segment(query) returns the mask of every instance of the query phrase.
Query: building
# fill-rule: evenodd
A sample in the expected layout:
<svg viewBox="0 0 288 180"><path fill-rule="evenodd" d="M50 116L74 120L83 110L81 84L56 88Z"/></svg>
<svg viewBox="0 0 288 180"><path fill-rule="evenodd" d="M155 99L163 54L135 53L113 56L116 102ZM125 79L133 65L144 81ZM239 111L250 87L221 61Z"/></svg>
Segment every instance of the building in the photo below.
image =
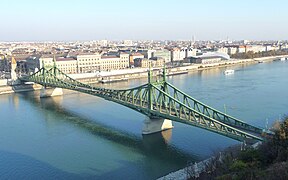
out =
<svg viewBox="0 0 288 180"><path fill-rule="evenodd" d="M39 57L40 59L41 55L31 55L33 56L28 56L30 57L26 59L26 64L28 73L29 72L35 72L36 67L38 69L40 69L40 64Z"/></svg>
<svg viewBox="0 0 288 180"><path fill-rule="evenodd" d="M91 72L98 71L102 68L100 68L101 64L101 54L99 53L81 53L76 56L77 60L77 64L78 68L77 72L80 73L86 73Z"/></svg>
<svg viewBox="0 0 288 180"><path fill-rule="evenodd" d="M157 51L156 50L152 50L148 49L150 50L139 50L138 52L142 54L143 55L145 56L143 57L149 59L153 57L153 53Z"/></svg>
<svg viewBox="0 0 288 180"><path fill-rule="evenodd" d="M191 48L192 47L190 47L186 49L186 54L185 58L188 57L192 56L196 56L197 52L200 52L200 50Z"/></svg>
<svg viewBox="0 0 288 180"><path fill-rule="evenodd" d="M129 62L130 67L134 66L134 59L143 59L144 57L144 55L140 53L133 53L130 55Z"/></svg>
<svg viewBox="0 0 288 180"><path fill-rule="evenodd" d="M239 46L237 52L238 53L245 53L246 51L246 46Z"/></svg>
<svg viewBox="0 0 288 180"><path fill-rule="evenodd" d="M100 42L99 40L99 45L103 47L107 47L108 45L108 41L106 40L101 40Z"/></svg>
<svg viewBox="0 0 288 180"><path fill-rule="evenodd" d="M182 48L180 51L179 55L179 59L182 60L184 60L187 56L187 48Z"/></svg>
<svg viewBox="0 0 288 180"><path fill-rule="evenodd" d="M78 71L77 60L73 58L69 58L59 57L57 58L55 57L44 56L40 58L39 61L40 68L44 67L48 69L53 67L54 65L54 59L57 68L64 73L69 74L77 73Z"/></svg>
<svg viewBox="0 0 288 180"><path fill-rule="evenodd" d="M185 59L185 63L186 62L198 64L206 64L217 63L221 61L221 58L219 57L189 57Z"/></svg>
<svg viewBox="0 0 288 180"><path fill-rule="evenodd" d="M170 51L166 49L161 49L163 50L157 50L154 52L152 52L152 57L156 57L163 58L165 62L165 63L170 62L171 62L171 55Z"/></svg>
<svg viewBox="0 0 288 180"><path fill-rule="evenodd" d="M256 53L254 52L261 52L266 51L266 46L260 45L247 45L246 48L246 52L250 52L249 51Z"/></svg>
<svg viewBox="0 0 288 180"><path fill-rule="evenodd" d="M226 54L232 55L237 53L238 51L238 46L230 46L226 47L228 48L228 53Z"/></svg>
<svg viewBox="0 0 288 180"><path fill-rule="evenodd" d="M165 60L163 58L159 57L155 57L150 59L152 62L152 67L163 67L165 63Z"/></svg>
<svg viewBox="0 0 288 180"><path fill-rule="evenodd" d="M108 55L104 56L98 53L90 53L82 54L84 53L76 55L78 56L74 57L60 57L56 58L56 66L63 72L68 74L77 73L89 73L99 71L106 71L122 69L129 67L129 54L125 53L119 53L121 54L117 56L115 55ZM43 56L39 59L39 68L43 67L43 64L45 68L50 68L54 66L54 58L50 56L47 57Z"/></svg>
<svg viewBox="0 0 288 180"><path fill-rule="evenodd" d="M122 53L118 56L101 56L100 72L101 71L106 71L115 70L124 69L129 67L129 54L125 53Z"/></svg>
<svg viewBox="0 0 288 180"><path fill-rule="evenodd" d="M73 74L78 72L77 65L77 60L73 58L69 58L59 57L61 58L56 58L56 65L59 69L60 70L66 74Z"/></svg>
<svg viewBox="0 0 288 180"><path fill-rule="evenodd" d="M225 53L228 54L228 48L226 47L221 47L217 49L217 52L221 53ZM188 57L189 57L189 56L188 55Z"/></svg>
<svg viewBox="0 0 288 180"><path fill-rule="evenodd" d="M229 60L230 58L230 56L228 54L216 52L212 52L210 53L206 53L199 56L194 56L185 58L184 61L184 62L188 63L205 64L218 63L223 60Z"/></svg>
<svg viewBox="0 0 288 180"><path fill-rule="evenodd" d="M178 48L174 48L170 50L171 54L171 59L172 63L174 61L180 61L181 60L180 57L180 51L182 51Z"/></svg>
<svg viewBox="0 0 288 180"><path fill-rule="evenodd" d="M124 46L133 46L133 44L132 40L124 40L123 43Z"/></svg>
<svg viewBox="0 0 288 180"><path fill-rule="evenodd" d="M134 59L134 63L135 67L147 68L151 67L155 68L156 67L163 67L165 62L163 58L156 57L151 59L142 58L138 58Z"/></svg>

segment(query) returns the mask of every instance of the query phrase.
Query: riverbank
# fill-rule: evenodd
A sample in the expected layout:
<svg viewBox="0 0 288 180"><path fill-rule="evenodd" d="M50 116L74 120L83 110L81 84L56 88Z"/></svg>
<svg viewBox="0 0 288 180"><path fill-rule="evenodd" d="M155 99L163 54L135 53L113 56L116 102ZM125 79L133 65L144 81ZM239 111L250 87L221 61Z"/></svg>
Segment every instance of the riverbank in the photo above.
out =
<svg viewBox="0 0 288 180"><path fill-rule="evenodd" d="M113 71L96 73L76 74L67 74L71 77L81 82L90 84L101 83L109 83L122 81L131 79L148 78L147 68L135 68L133 69L115 70ZM167 67L167 75L170 76L178 75L182 74L186 74L190 72L194 72L200 70L204 70L222 67L226 67L241 64L252 64L261 62L265 62L272 61L278 58L283 57L288 57L288 56L274 56L272 57L266 57L251 59L234 59L217 63L207 64L194 64L171 68ZM3 86L5 85L0 86L0 95L3 94L16 93L14 92L32 91L41 89L41 85L26 85L21 85L8 86L10 85ZM160 68L155 68L152 70L153 76L157 76L161 75Z"/></svg>
<svg viewBox="0 0 288 180"><path fill-rule="evenodd" d="M225 149L221 152L221 151L206 159L199 162L192 163L187 166L184 168L168 174L164 176L157 179L158 180L181 180L194 179L198 178L204 173L208 173L216 170L216 164L223 163L224 159L228 156L227 155L234 157L238 157L236 156L240 154L240 152L247 150L245 149L258 149L259 147L262 143L261 142L257 142L249 146L245 144L240 144L229 147Z"/></svg>
<svg viewBox="0 0 288 180"><path fill-rule="evenodd" d="M148 68L136 68L132 69L127 69L114 71L95 73L88 73L84 75L82 74L69 74L69 76L81 82L86 83L93 84L101 82L102 83L116 82L117 81L133 79L146 78L148 77ZM207 64L192 64L186 65L179 67L167 67L166 69L167 73L166 71L167 76L171 76L175 75L186 74L190 72L194 72L199 70L203 70L222 67L231 66L239 64L243 64L258 63L253 59L245 59L243 60L232 60L215 63ZM162 74L161 68L156 68L152 69L153 76L158 76Z"/></svg>
<svg viewBox="0 0 288 180"><path fill-rule="evenodd" d="M0 95L5 94L17 93L19 92L32 91L41 89L42 86L37 84L30 85L20 84L22 85L4 86L0 86Z"/></svg>

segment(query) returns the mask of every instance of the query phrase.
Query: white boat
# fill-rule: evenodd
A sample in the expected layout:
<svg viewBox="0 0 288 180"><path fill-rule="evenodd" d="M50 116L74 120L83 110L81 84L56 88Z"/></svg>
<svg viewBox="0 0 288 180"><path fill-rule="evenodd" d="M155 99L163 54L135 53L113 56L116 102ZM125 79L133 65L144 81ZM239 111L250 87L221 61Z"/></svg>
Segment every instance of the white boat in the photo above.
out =
<svg viewBox="0 0 288 180"><path fill-rule="evenodd" d="M234 74L234 70L230 69L228 69L224 71L224 74L227 75Z"/></svg>

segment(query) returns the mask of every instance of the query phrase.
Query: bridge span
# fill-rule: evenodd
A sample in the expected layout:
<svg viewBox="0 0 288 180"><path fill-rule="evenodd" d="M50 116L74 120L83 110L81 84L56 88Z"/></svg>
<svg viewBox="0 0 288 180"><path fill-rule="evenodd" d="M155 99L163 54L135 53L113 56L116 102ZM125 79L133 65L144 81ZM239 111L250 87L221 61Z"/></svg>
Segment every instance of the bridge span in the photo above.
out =
<svg viewBox="0 0 288 180"><path fill-rule="evenodd" d="M168 129L173 127L171 121L175 121L204 129L240 141L250 142L261 141L265 139L266 132L265 129L247 123L241 120L213 108L195 99L166 81L166 71L164 67L162 80L153 80L151 71L148 72L148 83L137 87L127 89L119 90L102 88L82 83L70 77L54 66L54 67L48 69L42 68L37 72L31 75L21 77L20 80L24 82L33 82L43 86L41 94L44 96L62 95L61 88L69 89L99 97L122 105L139 112L147 116L142 134L149 134ZM53 89L48 89L49 87Z"/></svg>

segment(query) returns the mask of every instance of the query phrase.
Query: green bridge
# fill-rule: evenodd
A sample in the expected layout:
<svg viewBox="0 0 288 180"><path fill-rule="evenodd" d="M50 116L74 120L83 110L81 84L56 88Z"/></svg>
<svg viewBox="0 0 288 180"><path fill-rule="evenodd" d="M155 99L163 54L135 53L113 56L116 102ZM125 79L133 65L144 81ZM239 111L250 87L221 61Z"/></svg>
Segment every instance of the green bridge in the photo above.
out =
<svg viewBox="0 0 288 180"><path fill-rule="evenodd" d="M148 83L134 88L119 90L101 88L82 83L70 77L54 66L54 67L48 69L42 68L37 72L29 76L20 77L20 80L24 82L33 82L42 85L46 90L46 87L55 88L64 88L100 97L127 107L146 115L152 122L161 119L175 121L204 129L240 141L250 142L261 141L265 140L265 129L254 126L220 111L208 106L185 93L166 81L166 72L164 67L162 80L153 80L151 70L148 74ZM164 129L163 128L158 130L160 131Z"/></svg>

